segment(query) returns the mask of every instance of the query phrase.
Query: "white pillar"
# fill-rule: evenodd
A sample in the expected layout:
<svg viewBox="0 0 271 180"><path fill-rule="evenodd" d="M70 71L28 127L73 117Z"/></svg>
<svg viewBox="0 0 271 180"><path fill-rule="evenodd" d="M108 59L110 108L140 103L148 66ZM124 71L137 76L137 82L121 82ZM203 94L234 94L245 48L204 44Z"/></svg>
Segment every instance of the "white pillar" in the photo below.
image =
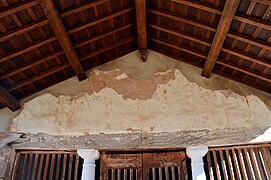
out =
<svg viewBox="0 0 271 180"><path fill-rule="evenodd" d="M99 151L92 149L78 149L77 151L78 155L84 159L83 169L82 173L82 177L81 180L94 180L95 178L95 160L99 159L100 156Z"/></svg>
<svg viewBox="0 0 271 180"><path fill-rule="evenodd" d="M186 150L187 156L192 159L191 160L192 174L193 180L206 180L206 175L205 175L203 159L204 155L208 152L208 147L206 146L198 146L196 147L188 147Z"/></svg>

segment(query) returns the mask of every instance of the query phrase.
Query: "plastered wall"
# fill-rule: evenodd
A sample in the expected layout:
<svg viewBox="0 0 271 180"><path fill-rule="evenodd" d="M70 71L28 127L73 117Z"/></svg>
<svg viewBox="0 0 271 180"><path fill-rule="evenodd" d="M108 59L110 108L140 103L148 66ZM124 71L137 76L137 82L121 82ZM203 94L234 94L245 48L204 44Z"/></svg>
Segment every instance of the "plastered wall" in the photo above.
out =
<svg viewBox="0 0 271 180"><path fill-rule="evenodd" d="M162 133L186 132L186 134L192 133L194 138L200 143L200 138L207 138L209 132L224 133L236 132L238 128L244 131L250 130L250 133L243 133L245 143L264 133L271 126L270 95L215 75L208 79L200 76L201 70L179 62L154 52L150 51L147 63L139 62L138 54L135 52L99 67L95 70L89 72L89 79L80 83L74 78L47 89L23 101L23 109L14 120L9 130L15 132L36 134L41 133L52 135L77 136L105 134ZM223 144L224 135L213 144ZM11 120L12 116L6 116L6 128ZM231 135L229 143L235 143L234 133ZM241 138L237 132L235 138ZM198 131L207 133L194 133Z"/></svg>

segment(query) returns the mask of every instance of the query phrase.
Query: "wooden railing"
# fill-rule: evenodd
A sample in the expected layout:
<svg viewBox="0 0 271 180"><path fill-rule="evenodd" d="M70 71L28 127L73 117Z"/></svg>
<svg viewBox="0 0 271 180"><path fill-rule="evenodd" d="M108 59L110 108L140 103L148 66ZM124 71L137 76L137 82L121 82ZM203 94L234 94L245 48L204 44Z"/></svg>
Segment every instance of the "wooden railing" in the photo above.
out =
<svg viewBox="0 0 271 180"><path fill-rule="evenodd" d="M209 151L207 155L208 171L207 173L208 179L219 179L217 180L224 179L245 179L243 180L252 179L271 179L271 144L263 144L261 145L235 146L229 147L217 147L209 148Z"/></svg>

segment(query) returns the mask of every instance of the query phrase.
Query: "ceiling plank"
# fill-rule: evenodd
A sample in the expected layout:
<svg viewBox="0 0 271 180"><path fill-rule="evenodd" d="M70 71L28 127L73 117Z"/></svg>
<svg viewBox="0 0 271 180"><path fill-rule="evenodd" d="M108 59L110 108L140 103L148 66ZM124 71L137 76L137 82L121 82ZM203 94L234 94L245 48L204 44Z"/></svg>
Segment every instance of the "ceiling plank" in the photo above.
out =
<svg viewBox="0 0 271 180"><path fill-rule="evenodd" d="M8 39L13 38L22 34L43 26L49 23L47 19L42 19L24 26L22 26L19 28L8 32L8 33L0 35L0 42L2 42L6 40L10 40Z"/></svg>
<svg viewBox="0 0 271 180"><path fill-rule="evenodd" d="M221 51L225 52L240 58L247 60L251 62L265 66L269 68L271 68L271 64L266 62L267 61L269 60L265 60L261 58L250 55L247 53L242 52L235 49L223 48L222 47Z"/></svg>
<svg viewBox="0 0 271 180"><path fill-rule="evenodd" d="M52 59L56 58L60 56L65 53L62 51L57 51L59 52L55 52L51 54L45 55L42 57L40 57L30 62L23 64L25 65L19 66L19 67L15 69L11 69L10 71L6 72L5 73L5 74L0 76L0 80L2 80L10 77L26 70L32 68L48 61Z"/></svg>
<svg viewBox="0 0 271 180"><path fill-rule="evenodd" d="M216 32L216 29L213 27L209 25L204 24L200 22L198 22L194 20L188 19L188 18L183 16L183 17L172 15L167 13L167 12L160 10L152 8L148 8L148 12L156 15L161 16L177 21L189 24L203 29L208 30L206 31Z"/></svg>
<svg viewBox="0 0 271 180"><path fill-rule="evenodd" d="M266 42L258 39L255 39L249 36L242 34L234 32L232 32L227 35L227 36L231 38L234 38L238 40L252 45L257 46L264 49L271 51L271 43Z"/></svg>
<svg viewBox="0 0 271 180"><path fill-rule="evenodd" d="M75 50L76 49L89 44L94 42L95 41L111 35L113 35L113 34L129 28L135 26L135 24L129 24L127 25L121 26L116 29L108 31L107 33L103 32L98 34L97 36L93 36L93 37L83 41L84 42L79 43L74 45Z"/></svg>
<svg viewBox="0 0 271 180"><path fill-rule="evenodd" d="M157 30L165 32L179 37L182 38L195 42L196 42L209 47L211 46L211 43L210 43L205 40L201 40L201 39L197 37L193 37L193 36L187 33L183 32L178 32L174 29L165 27L160 26L162 25L157 25L149 23L148 26L149 27L153 28Z"/></svg>
<svg viewBox="0 0 271 180"><path fill-rule="evenodd" d="M83 25L81 25L72 29L67 32L68 35L72 34L85 29L90 27L96 25L105 21L109 21L107 20L112 19L118 16L120 16L133 11L134 9L133 7L129 7L131 8L122 9L113 13L113 14L103 17L99 18L97 18L94 20L89 21L87 22Z"/></svg>
<svg viewBox="0 0 271 180"><path fill-rule="evenodd" d="M5 89L1 86L0 87L0 100L1 104L2 104L10 109L10 110L15 111L20 109L21 108L20 103L17 99L13 96Z"/></svg>
<svg viewBox="0 0 271 180"><path fill-rule="evenodd" d="M266 30L271 30L271 23L258 18L252 17L245 15L239 14L235 14L234 19L239 21L263 28L268 29ZM192 2L188 0L171 0L174 2L182 4L189 6L212 13L219 15L223 14L221 13L223 12L219 10L212 6L209 6L205 4L197 2ZM271 5L271 1L269 0L252 0L250 1L255 2L262 3L267 5Z"/></svg>
<svg viewBox="0 0 271 180"><path fill-rule="evenodd" d="M232 21L236 12L237 9L240 2L240 0L227 0L225 4L224 9L222 13L221 17L213 42L206 60L202 74L202 76L209 78L211 74L218 57L218 56L223 45L224 41L226 37Z"/></svg>
<svg viewBox="0 0 271 180"><path fill-rule="evenodd" d="M0 18L2 18L11 14L13 14L19 11L21 11L31 7L39 4L39 1L37 0L26 0L28 1L19 2L21 3L16 3L16 5L12 5L1 9L0 16Z"/></svg>
<svg viewBox="0 0 271 180"><path fill-rule="evenodd" d="M80 58L82 60L80 61L85 61L90 58L99 54L107 51L116 47L120 46L124 44L126 44L135 40L137 38L131 37L127 38L126 38L113 43L114 44L109 44L105 46L98 50L93 51L95 52L90 52L89 54L85 54L84 56Z"/></svg>
<svg viewBox="0 0 271 180"><path fill-rule="evenodd" d="M9 91L13 91L18 89L26 85L34 82L48 76L53 74L66 68L70 67L70 64L67 62L64 63L58 66L56 66L52 67L54 68L48 69L44 71L39 74L35 75L30 78L24 80L17 83L12 87L9 90Z"/></svg>
<svg viewBox="0 0 271 180"><path fill-rule="evenodd" d="M94 1L94 2L92 1L81 4L83 5L72 7L74 8L70 9L69 10L62 13L60 15L61 18L66 17L72 15L81 11L84 11L91 8L99 5L110 1L111 0L100 0L98 1Z"/></svg>
<svg viewBox="0 0 271 180"><path fill-rule="evenodd" d="M259 74L255 72L253 73L248 70L246 70L239 68L234 65L229 64L222 62L222 59L221 61L217 61L217 64L219 64L226 67L230 68L243 73L246 74L247 74L254 77L270 83L271 83L271 79L263 76L262 74Z"/></svg>
<svg viewBox="0 0 271 180"><path fill-rule="evenodd" d="M146 20L146 1L144 0L135 0L136 11L137 23L138 41L138 46L140 54L141 59L144 63L147 59L147 37Z"/></svg>
<svg viewBox="0 0 271 180"><path fill-rule="evenodd" d="M196 2L192 2L189 0L170 0L173 2L182 4L192 7L202 10L210 12L216 14L221 15L222 12L214 7L209 6L205 5L204 5L201 3L199 3L195 1Z"/></svg>
<svg viewBox="0 0 271 180"><path fill-rule="evenodd" d="M182 51L186 53L188 53L192 55L196 56L200 58L204 58L205 60L206 56L207 55L204 55L198 52L195 52L189 49L180 47L181 46L174 45L167 42L163 41L153 38L149 38L149 40L150 40L157 43L162 44L169 47L176 49L180 51Z"/></svg>
<svg viewBox="0 0 271 180"><path fill-rule="evenodd" d="M46 45L52 42L57 40L57 38L55 37L47 37L49 38L45 40L43 39L27 45L28 46L25 46L19 49L6 54L4 55L6 56L0 57L0 63L2 63L6 61L16 57L30 51L42 46Z"/></svg>
<svg viewBox="0 0 271 180"><path fill-rule="evenodd" d="M261 27L259 28L264 28L268 30L271 30L271 23L269 21L265 21L261 19L247 16L248 15L246 15L239 14L235 16L234 19L235 19L242 22L256 26Z"/></svg>
<svg viewBox="0 0 271 180"><path fill-rule="evenodd" d="M87 77L79 60L75 51L67 34L63 24L57 11L52 1L53 0L44 0L40 2L43 8L55 33L57 38L59 41L74 71L80 81L86 79Z"/></svg>

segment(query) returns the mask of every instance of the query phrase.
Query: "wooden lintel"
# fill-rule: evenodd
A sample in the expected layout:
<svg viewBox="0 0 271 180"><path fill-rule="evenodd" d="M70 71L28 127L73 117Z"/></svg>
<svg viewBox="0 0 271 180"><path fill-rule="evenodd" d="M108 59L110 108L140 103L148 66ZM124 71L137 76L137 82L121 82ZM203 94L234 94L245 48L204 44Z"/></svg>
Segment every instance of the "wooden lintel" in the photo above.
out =
<svg viewBox="0 0 271 180"><path fill-rule="evenodd" d="M135 0L136 12L137 23L138 41L138 46L140 54L141 60L145 62L147 59L147 38L146 21L146 1L144 0Z"/></svg>
<svg viewBox="0 0 271 180"><path fill-rule="evenodd" d="M239 4L240 0L227 0L224 7L217 30L208 55L206 60L202 74L202 76L209 78L211 74L220 52L222 47L225 40L235 14Z"/></svg>
<svg viewBox="0 0 271 180"><path fill-rule="evenodd" d="M76 53L73 47L66 31L58 13L52 0L42 0L41 2L41 6L42 6L54 32L62 47L64 52L72 67L79 80L83 80L87 78L87 77L80 62Z"/></svg>
<svg viewBox="0 0 271 180"><path fill-rule="evenodd" d="M1 104L2 104L10 109L10 110L15 111L20 109L21 108L20 103L15 97L10 94L7 90L0 86L0 100Z"/></svg>

